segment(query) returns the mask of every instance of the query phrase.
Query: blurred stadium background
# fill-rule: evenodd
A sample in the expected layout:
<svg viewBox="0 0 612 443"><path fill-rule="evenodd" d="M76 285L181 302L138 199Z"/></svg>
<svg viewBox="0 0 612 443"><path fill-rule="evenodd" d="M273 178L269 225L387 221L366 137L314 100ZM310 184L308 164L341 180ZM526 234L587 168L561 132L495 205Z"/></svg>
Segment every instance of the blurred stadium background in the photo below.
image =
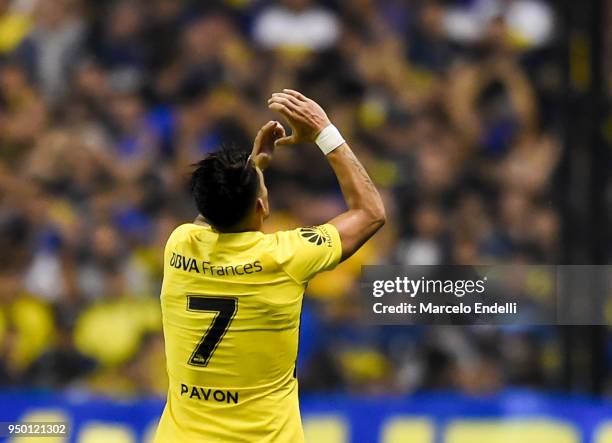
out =
<svg viewBox="0 0 612 443"><path fill-rule="evenodd" d="M478 0L260 0L117 0L0 0L0 421L62 417L74 426L70 442L146 442L162 409L166 381L158 299L164 241L175 226L196 216L185 186L190 164L223 142L248 147L259 125L275 116L268 112L264 101L272 91L291 86L321 102L382 188L389 214L388 225L357 256L311 283L303 311L298 369L304 419L309 442L500 443L611 443L612 439L612 336L606 327L364 327L356 320L356 283L361 264L394 263L417 264L529 263L548 264L605 264L611 262L612 164L611 160L612 120L608 114L612 87L612 6L608 1ZM343 205L334 177L316 148L280 149L267 176L273 210L268 230L320 223L334 216Z"/></svg>

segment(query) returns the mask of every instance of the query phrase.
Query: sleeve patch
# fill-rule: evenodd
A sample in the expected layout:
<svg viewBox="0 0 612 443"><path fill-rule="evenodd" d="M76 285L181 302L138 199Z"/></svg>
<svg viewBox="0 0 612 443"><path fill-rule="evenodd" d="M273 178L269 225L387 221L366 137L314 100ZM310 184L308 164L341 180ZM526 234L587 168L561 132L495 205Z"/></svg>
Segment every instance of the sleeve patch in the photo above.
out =
<svg viewBox="0 0 612 443"><path fill-rule="evenodd" d="M330 234L327 229L323 226L314 226L308 227L300 228L300 236L305 239L309 242L314 244L318 246L326 245L328 247L332 248L332 239Z"/></svg>

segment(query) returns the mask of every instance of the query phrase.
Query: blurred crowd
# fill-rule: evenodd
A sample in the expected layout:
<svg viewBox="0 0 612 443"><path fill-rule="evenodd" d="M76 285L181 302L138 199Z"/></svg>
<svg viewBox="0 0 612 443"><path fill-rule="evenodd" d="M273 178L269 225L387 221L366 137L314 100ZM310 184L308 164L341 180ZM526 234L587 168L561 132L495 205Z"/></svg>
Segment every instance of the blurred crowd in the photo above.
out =
<svg viewBox="0 0 612 443"><path fill-rule="evenodd" d="M223 143L250 148L253 136L264 122L278 118L266 109L268 94L289 86L320 102L368 169L387 201L388 223L370 244L332 273L319 275L309 286L302 317L299 364L302 392L329 391L408 393L423 389L452 389L477 393L497 391L508 386L555 387L559 370L557 333L552 328L438 327L365 327L357 320L357 281L361 264L401 263L406 264L559 263L560 216L555 184L561 148L558 108L563 74L557 46L554 4L539 0L279 0L222 0L201 2L185 0L0 0L0 385L88 390L113 395L165 395L166 383L158 297L162 273L162 250L171 230L197 216L186 186L191 164ZM273 213L266 227L269 231L325 222L342 210L343 204L335 178L317 149L310 147L280 148L266 176Z"/></svg>

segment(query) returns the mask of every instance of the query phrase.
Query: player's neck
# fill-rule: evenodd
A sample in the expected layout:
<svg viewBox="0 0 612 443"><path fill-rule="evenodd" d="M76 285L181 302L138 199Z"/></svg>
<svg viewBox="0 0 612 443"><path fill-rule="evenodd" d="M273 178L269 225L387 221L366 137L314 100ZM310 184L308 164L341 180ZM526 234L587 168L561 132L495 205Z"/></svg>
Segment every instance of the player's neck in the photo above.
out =
<svg viewBox="0 0 612 443"><path fill-rule="evenodd" d="M255 216L250 217L245 220L237 225L231 228L220 231L218 232L227 233L236 233L257 231L261 231L262 229L263 220L256 213Z"/></svg>
<svg viewBox="0 0 612 443"><path fill-rule="evenodd" d="M248 218L239 224L234 227L226 229L221 230L213 227L214 230L221 233L236 233L245 232L262 231L263 219L259 214L255 214ZM194 224L205 226L211 226L202 215L198 215L194 221Z"/></svg>

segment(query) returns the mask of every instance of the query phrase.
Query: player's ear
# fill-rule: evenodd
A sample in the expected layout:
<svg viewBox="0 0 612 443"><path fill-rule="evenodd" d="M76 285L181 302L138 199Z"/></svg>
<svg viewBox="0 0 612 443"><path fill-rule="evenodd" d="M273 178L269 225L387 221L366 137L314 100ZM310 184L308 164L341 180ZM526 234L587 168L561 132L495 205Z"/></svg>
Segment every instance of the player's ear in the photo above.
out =
<svg viewBox="0 0 612 443"><path fill-rule="evenodd" d="M256 212L261 215L263 219L264 219L268 218L269 214L269 206L267 201L268 200L261 197L258 197L256 201Z"/></svg>

